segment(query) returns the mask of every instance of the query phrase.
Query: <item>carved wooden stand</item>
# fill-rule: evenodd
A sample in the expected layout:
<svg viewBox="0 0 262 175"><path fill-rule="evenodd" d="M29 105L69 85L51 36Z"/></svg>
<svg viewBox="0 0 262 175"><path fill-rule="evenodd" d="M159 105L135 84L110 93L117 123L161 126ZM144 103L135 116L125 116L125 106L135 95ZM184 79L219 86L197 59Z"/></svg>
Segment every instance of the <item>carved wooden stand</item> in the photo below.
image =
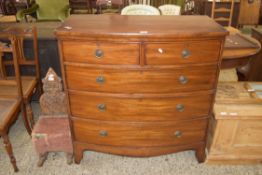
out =
<svg viewBox="0 0 262 175"><path fill-rule="evenodd" d="M43 80L43 86L44 94L40 98L40 103L42 115L41 115L39 120L36 124L33 130L32 137L33 142L36 150L39 156L39 160L37 164L40 168L42 166L48 155L48 152L52 152L61 151L65 152L67 156L67 163L71 165L73 158L73 152L71 136L68 117L67 115L65 94L62 90L61 80L51 68L50 68L46 76Z"/></svg>

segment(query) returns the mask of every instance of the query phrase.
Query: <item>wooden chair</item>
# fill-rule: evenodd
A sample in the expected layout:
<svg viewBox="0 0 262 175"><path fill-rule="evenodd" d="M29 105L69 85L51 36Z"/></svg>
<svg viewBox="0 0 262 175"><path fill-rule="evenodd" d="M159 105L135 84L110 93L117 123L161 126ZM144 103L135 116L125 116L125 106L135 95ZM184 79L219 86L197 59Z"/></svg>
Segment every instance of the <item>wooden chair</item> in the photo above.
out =
<svg viewBox="0 0 262 175"><path fill-rule="evenodd" d="M231 26L233 13L234 7L234 0L229 0L227 1L231 2L230 8L224 8L226 7L221 8L217 8L216 5L216 0L213 0L212 5L212 15L211 15L214 20L219 23L223 23L227 22L227 26ZM220 14L222 13L226 15L228 16L226 17L217 17L217 14L221 13Z"/></svg>
<svg viewBox="0 0 262 175"><path fill-rule="evenodd" d="M15 172L19 171L18 170L15 158L13 154L12 146L9 140L8 133L11 126L16 119L21 108L24 117L26 116L25 113L25 109L22 102L22 89L20 75L19 66L18 64L16 51L14 45L15 47L15 38L12 36L4 35L0 35L1 39L5 38L6 39L11 43L11 46L4 45L2 42L0 45L0 56L2 56L4 52L12 53L14 65L15 74L15 78L11 80L9 80L2 76L3 71L1 71L0 82L0 88L1 86L0 92L5 86L6 88L11 87L15 89L17 94L15 97L11 98L6 98L0 97L0 135L3 139L4 145L9 156Z"/></svg>
<svg viewBox="0 0 262 175"><path fill-rule="evenodd" d="M25 126L30 135L34 124L33 118L33 114L30 102L33 95L36 91L37 88L40 95L42 92L42 87L40 79L40 70L38 58L38 50L37 37L36 28L29 28L25 29L19 28L13 28L6 32L13 33L16 37L15 42L16 42L15 49L17 53L17 58L18 64L20 68L29 66L34 68L34 75L25 76L21 74L21 81L23 101L23 105L26 107ZM29 39L31 38L33 42L34 55L34 59L26 59L24 52L24 42L25 38ZM6 69L15 63L12 61L1 59L0 64L2 70L3 76L8 80L12 80L15 78L7 73L11 71ZM18 95L15 87L4 87L0 86L0 97L11 98L15 97Z"/></svg>

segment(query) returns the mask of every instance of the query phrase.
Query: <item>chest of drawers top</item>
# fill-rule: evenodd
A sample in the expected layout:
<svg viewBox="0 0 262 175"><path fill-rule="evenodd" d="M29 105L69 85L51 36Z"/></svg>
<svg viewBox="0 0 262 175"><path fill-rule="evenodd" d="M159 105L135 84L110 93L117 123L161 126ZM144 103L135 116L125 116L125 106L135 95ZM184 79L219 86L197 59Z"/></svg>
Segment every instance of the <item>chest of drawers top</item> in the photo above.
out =
<svg viewBox="0 0 262 175"><path fill-rule="evenodd" d="M128 41L146 41L150 38L150 41L155 41L179 39L179 38L184 39L188 38L191 40L195 38L221 37L227 35L228 32L221 26L208 17L204 16L132 16L110 15L71 15L61 27L57 28L56 33L59 39L66 38L77 39L82 39L86 37L95 39L96 40L99 36L99 39L105 39L109 38L112 40L123 40L128 39Z"/></svg>

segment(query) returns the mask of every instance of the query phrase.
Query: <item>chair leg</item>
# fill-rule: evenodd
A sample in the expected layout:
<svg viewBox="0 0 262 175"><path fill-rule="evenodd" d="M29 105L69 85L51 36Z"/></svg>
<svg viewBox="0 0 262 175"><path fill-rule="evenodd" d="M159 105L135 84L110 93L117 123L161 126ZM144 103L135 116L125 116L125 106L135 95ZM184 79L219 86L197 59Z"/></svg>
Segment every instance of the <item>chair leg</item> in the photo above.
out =
<svg viewBox="0 0 262 175"><path fill-rule="evenodd" d="M16 160L13 154L13 152L12 147L7 134L3 134L5 135L2 135L5 148L9 156L11 162L13 166L15 172L18 172L19 171L16 164Z"/></svg>
<svg viewBox="0 0 262 175"><path fill-rule="evenodd" d="M38 167L42 167L47 158L48 154L48 152L44 153L39 155L39 159L37 163L37 165Z"/></svg>
<svg viewBox="0 0 262 175"><path fill-rule="evenodd" d="M24 125L29 135L31 135L32 130L28 121L27 113L25 108L26 108L24 103L22 103L21 106L21 108L23 120Z"/></svg>
<svg viewBox="0 0 262 175"><path fill-rule="evenodd" d="M29 101L28 100L24 103L26 103L26 108L27 118L29 125L31 128L32 129L34 125L34 118L33 114L32 107Z"/></svg>

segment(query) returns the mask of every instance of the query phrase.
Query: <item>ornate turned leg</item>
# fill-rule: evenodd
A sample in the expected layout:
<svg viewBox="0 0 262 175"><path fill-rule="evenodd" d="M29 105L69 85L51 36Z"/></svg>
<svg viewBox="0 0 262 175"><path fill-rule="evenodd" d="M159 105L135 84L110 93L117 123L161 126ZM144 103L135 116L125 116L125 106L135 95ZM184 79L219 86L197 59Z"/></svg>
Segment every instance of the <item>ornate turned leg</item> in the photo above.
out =
<svg viewBox="0 0 262 175"><path fill-rule="evenodd" d="M71 153L66 153L67 163L69 165L71 165L73 162L73 154Z"/></svg>
<svg viewBox="0 0 262 175"><path fill-rule="evenodd" d="M46 159L47 159L48 153L47 152L39 155L39 159L37 163L38 168L39 167L42 167Z"/></svg>
<svg viewBox="0 0 262 175"><path fill-rule="evenodd" d="M196 157L199 163L203 163L204 162L206 157L205 150L205 146L201 146L203 147L198 147L200 148L196 149Z"/></svg>
<svg viewBox="0 0 262 175"><path fill-rule="evenodd" d="M13 154L13 152L12 147L7 134L5 134L1 137L3 137L3 140L5 148L9 156L11 162L13 166L15 172L18 172L19 171L16 164L16 160Z"/></svg>
<svg viewBox="0 0 262 175"><path fill-rule="evenodd" d="M75 161L76 164L80 164L81 161L83 157L83 150L79 149L76 149L74 153L74 157Z"/></svg>
<svg viewBox="0 0 262 175"><path fill-rule="evenodd" d="M27 118L30 128L32 129L34 125L34 118L32 109L31 105L29 101L26 101L26 108Z"/></svg>
<svg viewBox="0 0 262 175"><path fill-rule="evenodd" d="M29 135L31 135L32 130L29 124L27 114L25 107L25 105L23 102L21 105L21 108L23 120L24 125Z"/></svg>

